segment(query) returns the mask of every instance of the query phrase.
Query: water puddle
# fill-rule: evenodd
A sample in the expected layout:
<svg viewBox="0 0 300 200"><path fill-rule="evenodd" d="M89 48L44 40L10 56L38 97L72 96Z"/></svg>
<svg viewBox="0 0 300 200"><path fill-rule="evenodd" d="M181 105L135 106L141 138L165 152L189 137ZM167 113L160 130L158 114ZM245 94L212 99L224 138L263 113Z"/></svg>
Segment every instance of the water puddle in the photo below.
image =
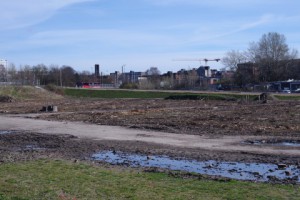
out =
<svg viewBox="0 0 300 200"><path fill-rule="evenodd" d="M40 150L44 150L47 148L42 148L36 145L26 145L24 149L25 150L37 150L35 151Z"/></svg>
<svg viewBox="0 0 300 200"><path fill-rule="evenodd" d="M150 156L135 154L129 154L121 152L105 151L93 155L92 157L94 160L103 161L113 164L121 165L125 165L133 167L154 167L166 169L171 170L177 170L201 174L206 175L219 176L234 179L241 180L245 180L265 182L272 180L292 180L300 183L299 174L300 176L300 170L295 166L276 165L272 164L250 163L228 162L220 162L212 160L199 162L195 160L175 159L171 158L167 156Z"/></svg>
<svg viewBox="0 0 300 200"><path fill-rule="evenodd" d="M15 133L15 131L1 130L0 131L0 135L8 134Z"/></svg>
<svg viewBox="0 0 300 200"><path fill-rule="evenodd" d="M300 141L294 140L254 140L252 141L248 140L243 142L242 143L242 144L255 145L273 146L290 147L300 147Z"/></svg>

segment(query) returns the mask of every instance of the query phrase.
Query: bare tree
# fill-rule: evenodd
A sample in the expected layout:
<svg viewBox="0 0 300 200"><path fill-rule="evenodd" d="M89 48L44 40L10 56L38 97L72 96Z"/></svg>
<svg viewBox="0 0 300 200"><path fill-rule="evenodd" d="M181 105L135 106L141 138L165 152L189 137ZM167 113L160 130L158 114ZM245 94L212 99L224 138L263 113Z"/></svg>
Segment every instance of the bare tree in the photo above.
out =
<svg viewBox="0 0 300 200"><path fill-rule="evenodd" d="M11 82L15 82L15 84L18 80L18 74L15 66L12 62L8 67L7 72L8 80Z"/></svg>
<svg viewBox="0 0 300 200"><path fill-rule="evenodd" d="M4 66L5 65L0 65L0 82L2 82L6 81L6 70Z"/></svg>
<svg viewBox="0 0 300 200"><path fill-rule="evenodd" d="M271 32L263 35L260 40L256 44L255 42L251 43L248 50L249 56L252 62L259 64L260 74L260 81L277 81L287 77L285 77L283 75L286 69L287 64L291 59L295 59L297 55L297 50L290 50L286 42L286 39L284 35L275 32Z"/></svg>
<svg viewBox="0 0 300 200"><path fill-rule="evenodd" d="M151 76L160 75L161 74L160 70L156 67L149 67L151 68L146 71L146 75Z"/></svg>
<svg viewBox="0 0 300 200"><path fill-rule="evenodd" d="M149 90L151 86L153 88L151 89L156 89L160 88L160 84L161 80L160 75L161 72L160 71L157 67L150 67L150 69L149 69L145 72L147 76L148 81L147 86Z"/></svg>
<svg viewBox="0 0 300 200"><path fill-rule="evenodd" d="M34 76L34 83L37 85L44 85L46 84L46 80L48 73L48 69L46 65L42 64L38 64L38 65L32 67L32 69Z"/></svg>
<svg viewBox="0 0 300 200"><path fill-rule="evenodd" d="M76 73L74 69L72 67L68 66L62 66L60 70L62 81L62 85L64 86L68 86L72 87L73 85L73 88L76 84L76 78L75 73Z"/></svg>
<svg viewBox="0 0 300 200"><path fill-rule="evenodd" d="M238 64L241 63L247 62L247 59L246 52L241 52L238 50L232 50L228 52L227 52L225 56L226 57L223 57L221 61L225 67L224 71L225 70L236 71L237 67Z"/></svg>
<svg viewBox="0 0 300 200"><path fill-rule="evenodd" d="M19 69L18 76L19 82L23 85L30 85L34 84L34 75L32 69L33 68L29 65L25 65L24 67L22 66L20 66L20 71Z"/></svg>
<svg viewBox="0 0 300 200"><path fill-rule="evenodd" d="M89 82L90 80L92 75L89 71L85 70L81 72L80 75L80 81L83 82Z"/></svg>
<svg viewBox="0 0 300 200"><path fill-rule="evenodd" d="M47 80L46 84L53 84L59 86L61 81L61 76L60 69L58 65L50 65L48 69L48 73Z"/></svg>

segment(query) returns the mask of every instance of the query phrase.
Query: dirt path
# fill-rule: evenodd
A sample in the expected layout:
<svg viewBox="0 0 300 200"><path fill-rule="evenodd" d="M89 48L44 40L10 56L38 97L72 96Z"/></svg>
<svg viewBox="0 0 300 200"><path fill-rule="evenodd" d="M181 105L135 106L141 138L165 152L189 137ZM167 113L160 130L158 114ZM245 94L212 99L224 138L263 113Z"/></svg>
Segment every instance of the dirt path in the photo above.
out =
<svg viewBox="0 0 300 200"><path fill-rule="evenodd" d="M83 138L87 138L97 140L133 141L138 141L186 148L199 148L212 151L217 150L227 152L245 152L261 154L286 155L293 156L300 156L300 152L299 148L289 147L280 148L272 146L262 146L248 145L240 144L246 140L266 139L258 136L220 136L216 137L181 134L167 133L150 131L146 131L115 126L107 126L90 124L79 122L63 122L40 120L14 116L12 115L8 116L2 115L0 118L0 130L8 130L27 131L46 134L68 134Z"/></svg>

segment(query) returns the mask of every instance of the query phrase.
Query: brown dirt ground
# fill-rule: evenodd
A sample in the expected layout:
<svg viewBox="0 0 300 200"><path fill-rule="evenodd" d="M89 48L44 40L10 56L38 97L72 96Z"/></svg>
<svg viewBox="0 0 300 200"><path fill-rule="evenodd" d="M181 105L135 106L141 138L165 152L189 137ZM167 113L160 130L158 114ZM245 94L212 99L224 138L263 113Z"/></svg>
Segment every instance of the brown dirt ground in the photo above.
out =
<svg viewBox="0 0 300 200"><path fill-rule="evenodd" d="M147 100L135 99L62 99L59 100L45 101L27 101L11 103L0 103L0 113L11 113L15 114L26 113L38 113L42 106L54 104L58 106L59 113L49 113L37 116L37 118L50 120L67 121L78 121L102 125L123 126L138 129L146 129L179 134L208 135L213 137L219 135L245 135L288 136L298 136L300 132L300 101L270 101L266 104L262 104L253 102L249 103L230 102L222 101L192 101L194 100L181 101L154 99Z"/></svg>
<svg viewBox="0 0 300 200"><path fill-rule="evenodd" d="M12 114L23 114L36 113L36 118L57 121L77 121L101 125L123 126L135 129L143 129L159 131L177 134L189 134L206 136L210 138L220 137L226 135L235 136L246 135L263 136L269 139L283 138L300 140L300 101L269 101L265 104L253 102L200 101L186 100L188 101L154 99L77 99L61 98L63 99L17 101L10 103L0 103L0 111L1 115ZM0 135L0 161L4 162L42 158L57 158L89 160L91 154L101 150L117 150L136 153L169 155L173 157L183 157L192 159L203 160L213 159L227 161L258 162L300 164L300 156L266 154L262 153L213 151L196 148L170 146L134 141L98 141L78 138L68 135L47 135L36 133L25 133L20 133ZM47 105L57 105L59 112L55 113L42 113L38 110ZM300 147L292 149L300 151Z"/></svg>

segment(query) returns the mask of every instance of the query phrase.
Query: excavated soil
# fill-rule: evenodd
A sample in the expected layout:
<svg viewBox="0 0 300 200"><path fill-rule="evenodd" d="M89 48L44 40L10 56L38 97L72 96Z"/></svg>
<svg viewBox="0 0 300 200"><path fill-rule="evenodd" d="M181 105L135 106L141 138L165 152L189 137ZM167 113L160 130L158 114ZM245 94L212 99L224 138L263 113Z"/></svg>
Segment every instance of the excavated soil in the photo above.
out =
<svg viewBox="0 0 300 200"><path fill-rule="evenodd" d="M20 114L29 113L42 113L39 111L43 106L54 105L58 106L59 113L43 113L36 118L59 121L78 121L95 124L102 125L123 126L136 129L147 129L171 133L181 134L208 135L212 137L220 135L249 135L282 136L297 136L300 131L300 101L270 101L266 104L251 102L247 103L243 102L212 101L186 100L172 100L152 99L148 100L134 99L92 99L88 100L80 99L60 99L62 100L42 101L29 101L10 103L0 103L0 113Z"/></svg>
<svg viewBox="0 0 300 200"><path fill-rule="evenodd" d="M269 101L264 104L257 102L208 101L195 100L131 99L66 99L44 101L33 100L27 101L17 101L13 103L0 103L0 111L1 115L15 116L54 121L75 122L83 122L89 124L117 126L123 126L133 129L149 130L177 134L185 134L203 136L210 138L221 138L225 136L245 136L258 137L265 140L300 140L300 101ZM0 134L0 162L6 162L44 158L58 158L90 161L92 154L104 150L111 150L149 155L167 155L173 157L180 157L199 160L210 160L265 163L280 163L300 165L300 156L288 154L268 154L263 151L260 153L248 151L225 151L194 148L188 146L182 147L150 143L138 141L95 140L67 135L56 135L19 131L9 134ZM41 107L55 104L58 108L58 112L40 112ZM281 147L287 151L290 149L300 153L300 147ZM251 143L241 144L251 147Z"/></svg>

